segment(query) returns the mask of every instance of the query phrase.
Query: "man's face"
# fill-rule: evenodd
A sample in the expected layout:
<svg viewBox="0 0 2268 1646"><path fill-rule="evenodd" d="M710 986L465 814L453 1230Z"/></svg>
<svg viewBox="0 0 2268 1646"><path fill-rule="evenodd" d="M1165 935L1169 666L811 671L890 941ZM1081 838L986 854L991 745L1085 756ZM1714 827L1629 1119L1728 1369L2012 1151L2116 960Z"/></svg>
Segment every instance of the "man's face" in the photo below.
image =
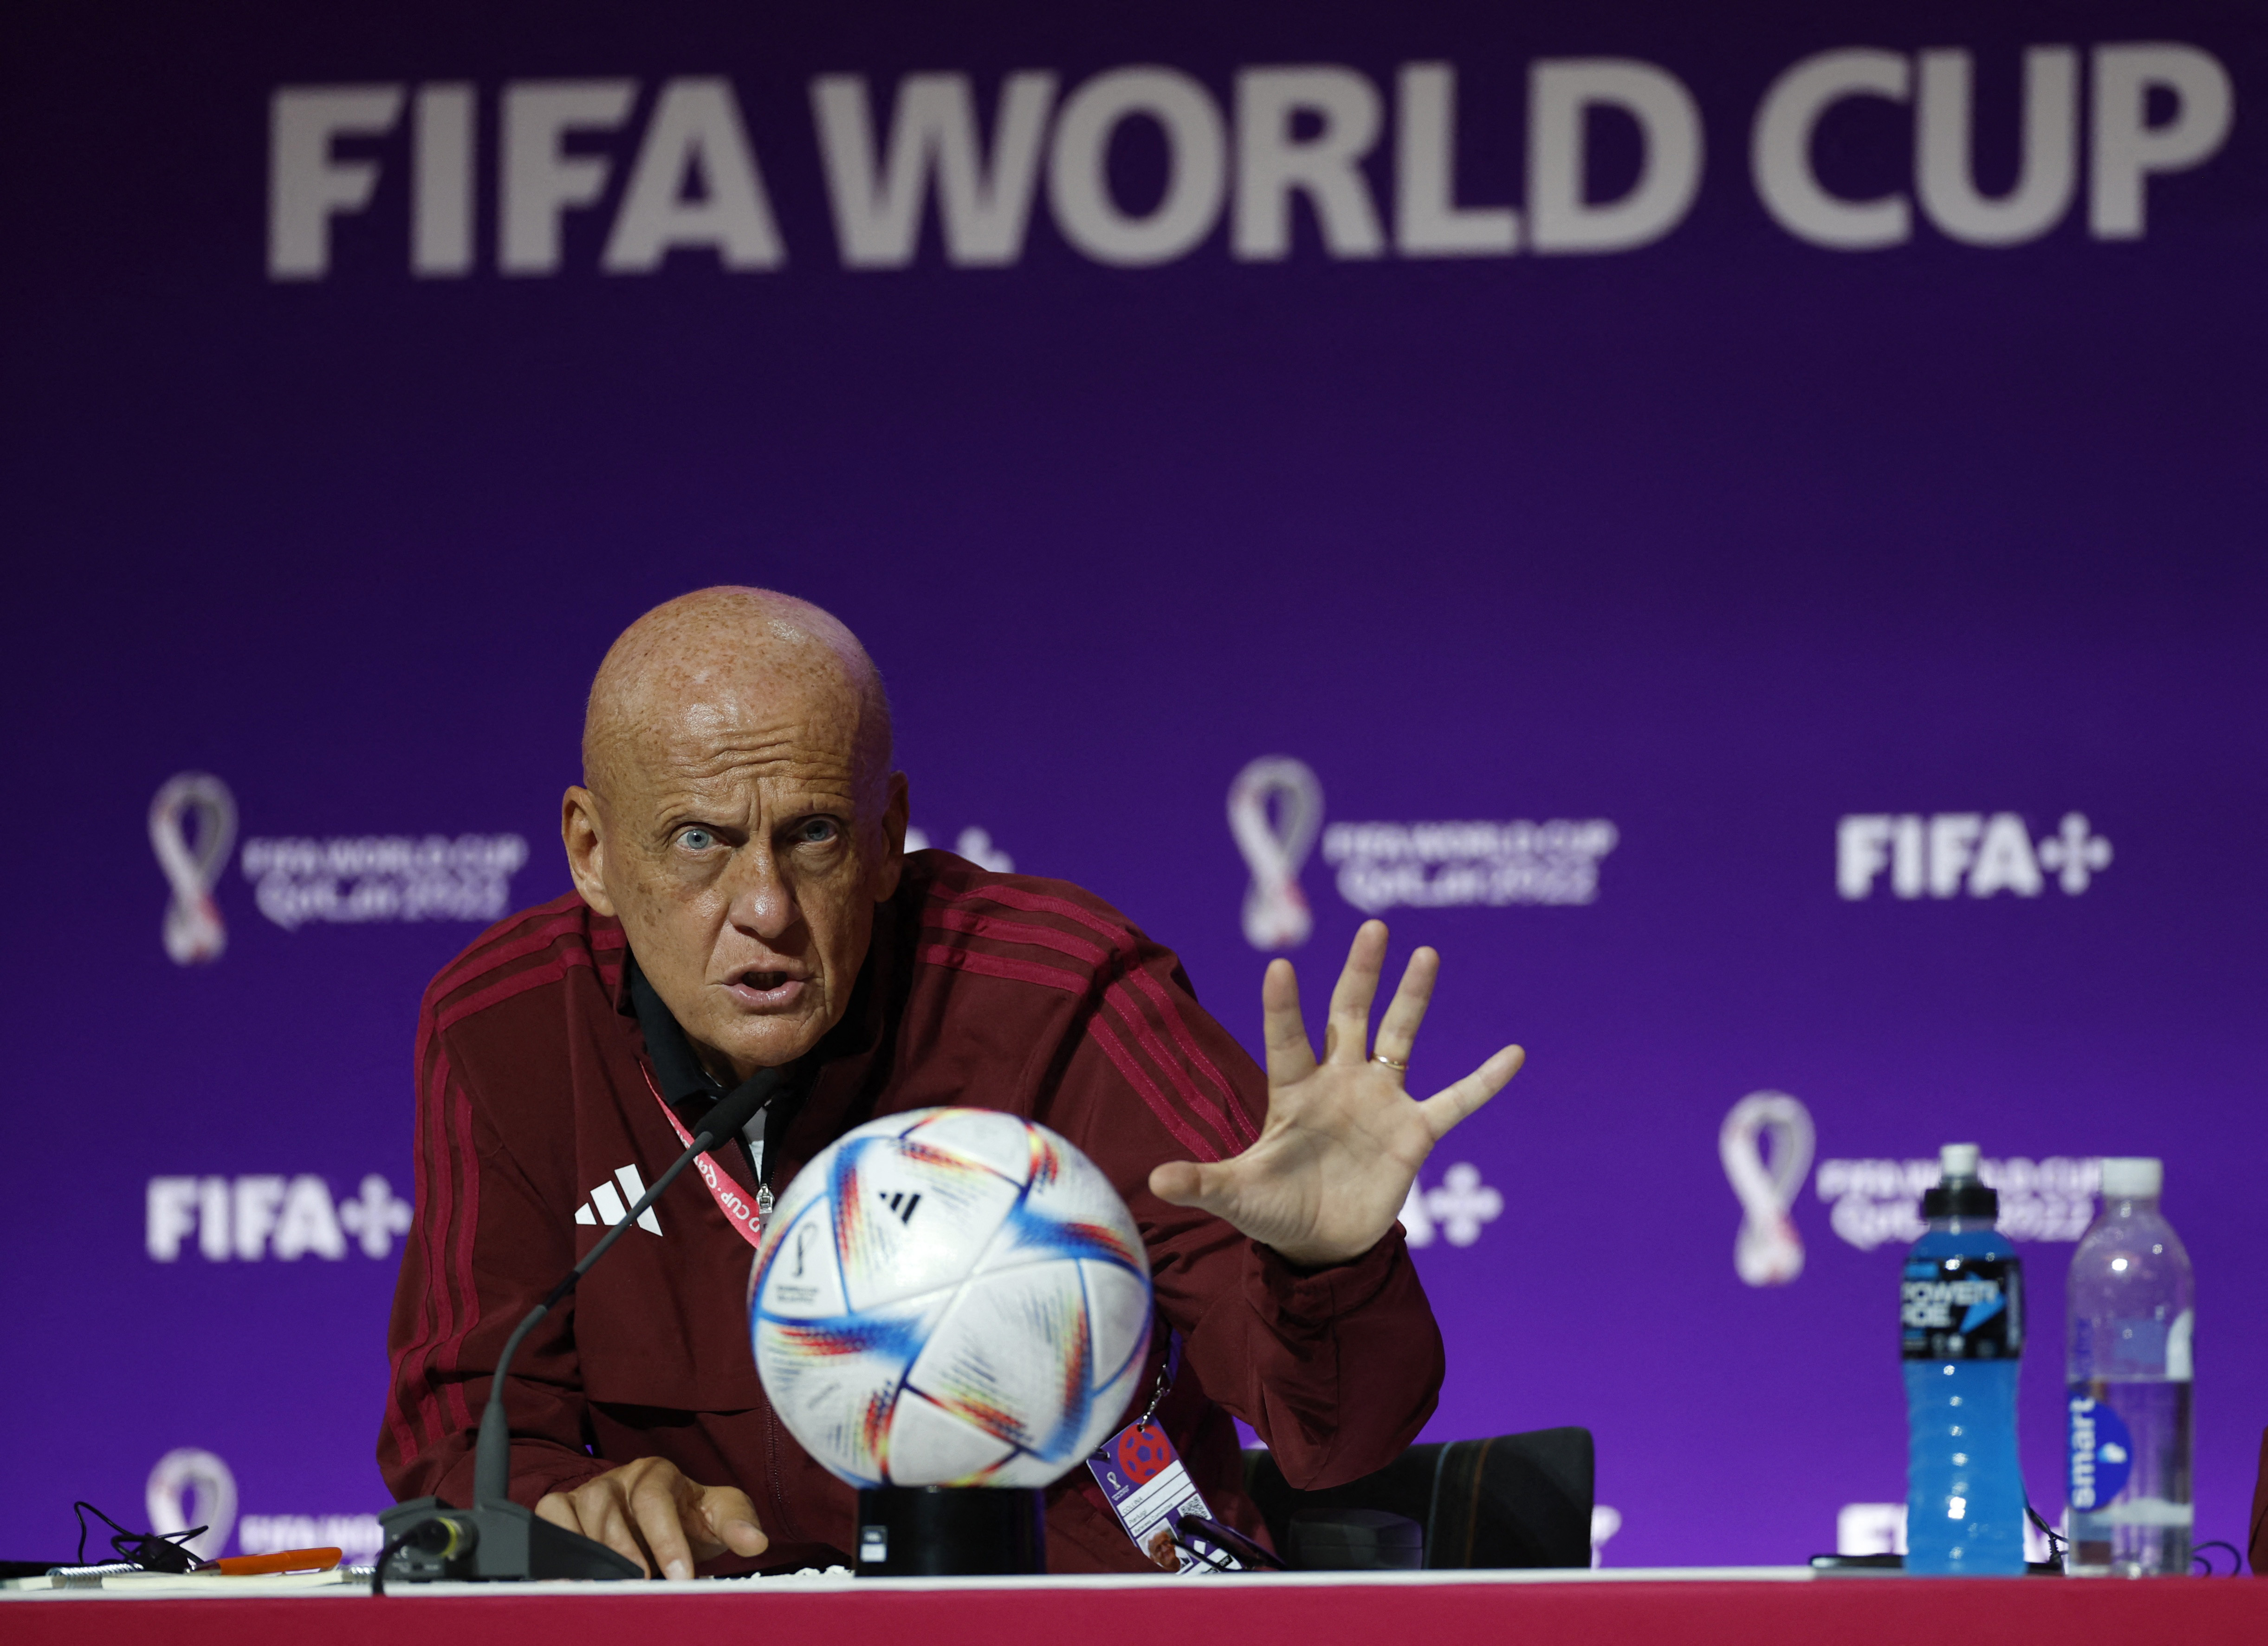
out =
<svg viewBox="0 0 2268 1646"><path fill-rule="evenodd" d="M907 811L903 777L892 777L883 815L860 817L861 775L857 760L858 698L838 681L772 679L753 670L644 695L621 734L609 739L600 790L570 789L562 826L578 888L596 910L620 917L641 969L715 1073L738 1079L804 1054L843 1017L870 943L875 904L896 889Z"/></svg>

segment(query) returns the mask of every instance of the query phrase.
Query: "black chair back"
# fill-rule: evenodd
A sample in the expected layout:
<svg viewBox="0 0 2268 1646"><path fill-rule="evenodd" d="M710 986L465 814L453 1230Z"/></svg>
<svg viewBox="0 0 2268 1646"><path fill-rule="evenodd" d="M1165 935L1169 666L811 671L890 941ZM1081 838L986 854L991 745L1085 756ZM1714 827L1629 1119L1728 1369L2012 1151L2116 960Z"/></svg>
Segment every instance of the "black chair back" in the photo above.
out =
<svg viewBox="0 0 2268 1646"><path fill-rule="evenodd" d="M1245 1453L1246 1483L1280 1553L1319 1539L1293 1538L1292 1521L1325 1519L1336 1511L1371 1510L1405 1517L1424 1529L1425 1566L1434 1569L1577 1568L1589 1565L1595 1451L1589 1430L1570 1427L1473 1440L1413 1445L1383 1470L1343 1486L1304 1492L1290 1488L1269 1451L1258 1449Z"/></svg>

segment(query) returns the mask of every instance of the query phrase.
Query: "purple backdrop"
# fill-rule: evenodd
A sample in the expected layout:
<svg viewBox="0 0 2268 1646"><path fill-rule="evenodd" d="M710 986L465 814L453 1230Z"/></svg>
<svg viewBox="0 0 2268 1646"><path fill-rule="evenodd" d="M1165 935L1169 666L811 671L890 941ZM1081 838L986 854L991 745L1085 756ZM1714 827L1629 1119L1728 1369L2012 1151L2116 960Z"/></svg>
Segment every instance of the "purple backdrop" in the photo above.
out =
<svg viewBox="0 0 2268 1646"><path fill-rule="evenodd" d="M365 1533L372 1508L386 1313L409 1179L410 1037L421 985L490 915L565 889L554 829L588 676L611 635L652 602L715 580L762 582L821 601L862 633L893 686L918 826L1096 889L1182 953L1205 1003L1256 1043L1259 971L1225 797L1256 757L1302 761L1332 826L1491 822L1494 830L1328 832L1300 865L1314 932L1297 955L1313 1010L1367 900L1447 964L1412 1084L1440 1084L1515 1037L1530 1067L1428 1164L1410 1218L1451 1354L1435 1438L1577 1422L1596 1430L1611 1564L1788 1561L1834 1545L1841 1507L1902 1498L1904 1432L1891 1314L1909 1162L1959 1136L2002 1168L2036 1289L2022 1446L2035 1500L2058 1505L2062 1272L2099 1156L2157 1152L2200 1276L2198 1536L2238 1538L2268 1391L2261 1236L2264 495L2268 33L2211 5L1667 7L874 7L801 12L694 3L637 9L21 6L5 20L2 498L11 549L8 857L26 866L6 948L11 1459L0 1554L65 1550L74 1495L129 1517L211 1503L216 1459L233 1484L233 1548ZM1024 70L1027 191L1005 165L899 246L883 201L832 196L813 80L863 76L872 117L941 109L966 76L992 160L1004 76ZM1782 1092L1779 1166L1805 1262L1792 1282L1748 1284L1719 1126L1753 1092ZM237 818L211 885L225 951L177 964L161 930L200 841L195 805L158 819L177 861L163 874L144 819L180 773L218 777ZM1974 176L1931 148L1962 114L1954 48L1974 58ZM1170 104L1182 147L1138 114L1098 148L1115 91ZM2045 133L2016 193L2023 48ZM1453 119L1457 210L1440 210L1440 117ZM1779 1203L1738 1135L1762 1224Z"/></svg>

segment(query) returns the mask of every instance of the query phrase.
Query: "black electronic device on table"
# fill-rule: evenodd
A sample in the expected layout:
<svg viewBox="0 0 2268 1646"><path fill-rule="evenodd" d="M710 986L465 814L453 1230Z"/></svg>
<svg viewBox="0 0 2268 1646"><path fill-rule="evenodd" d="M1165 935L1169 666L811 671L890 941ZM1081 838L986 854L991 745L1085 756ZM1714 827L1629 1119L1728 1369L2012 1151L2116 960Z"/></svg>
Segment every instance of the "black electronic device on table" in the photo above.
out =
<svg viewBox="0 0 2268 1646"><path fill-rule="evenodd" d="M475 1502L460 1510L434 1496L409 1500L378 1516L387 1539L377 1565L372 1588L381 1593L386 1581L578 1579L615 1581L644 1577L640 1565L603 1544L541 1519L509 1497L510 1434L504 1392L511 1363L524 1340L697 1156L740 1133L769 1093L755 1082L720 1100L701 1121L698 1133L674 1163L515 1328L497 1362L480 1427L475 1453Z"/></svg>
<svg viewBox="0 0 2268 1646"><path fill-rule="evenodd" d="M1839 1575L1881 1572L1904 1574L1905 1558L1897 1553L1861 1554L1814 1554L1808 1562L1812 1570ZM2027 1561L2026 1575L2036 1576L2062 1576L2063 1569L2058 1561Z"/></svg>
<svg viewBox="0 0 2268 1646"><path fill-rule="evenodd" d="M859 1576L997 1576L1037 1574L1046 1571L1044 1490L1008 1487L889 1487L861 1488L858 1495L858 1536L856 1571Z"/></svg>

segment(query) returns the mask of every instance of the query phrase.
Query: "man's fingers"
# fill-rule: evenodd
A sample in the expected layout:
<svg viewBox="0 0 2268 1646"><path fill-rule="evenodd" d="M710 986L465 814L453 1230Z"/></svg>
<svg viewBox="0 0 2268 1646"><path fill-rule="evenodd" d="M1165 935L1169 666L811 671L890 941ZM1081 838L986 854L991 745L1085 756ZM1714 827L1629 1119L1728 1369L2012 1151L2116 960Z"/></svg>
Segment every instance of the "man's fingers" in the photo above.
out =
<svg viewBox="0 0 2268 1646"><path fill-rule="evenodd" d="M1325 1061L1359 1062L1367 1055L1369 1013L1382 971L1387 944L1387 930L1382 922L1371 920L1359 929L1331 997L1324 1051Z"/></svg>
<svg viewBox="0 0 2268 1646"><path fill-rule="evenodd" d="M1263 988L1263 1035L1268 1076L1271 1087L1287 1085L1307 1076L1316 1064L1304 1024L1294 970L1288 959L1271 961L1264 973Z"/></svg>
<svg viewBox="0 0 2268 1646"><path fill-rule="evenodd" d="M645 1549L625 1511L620 1481L611 1472L585 1485L574 1494L573 1510L584 1535L600 1542L637 1563L642 1572L650 1576L653 1570Z"/></svg>
<svg viewBox="0 0 2268 1646"><path fill-rule="evenodd" d="M1429 947L1421 947L1412 954L1395 993L1381 1022L1374 1043L1374 1054L1408 1064L1414 1041L1427 1010L1440 968L1439 953Z"/></svg>
<svg viewBox="0 0 2268 1646"><path fill-rule="evenodd" d="M708 1488L688 1480L668 1460L648 1457L608 1471L568 1494L550 1493L540 1501L536 1512L543 1519L595 1539L635 1561L644 1572L680 1579L693 1576L695 1563L727 1549L742 1555L761 1554L769 1546L747 1494L734 1488Z"/></svg>
<svg viewBox="0 0 2268 1646"><path fill-rule="evenodd" d="M1437 1143L1448 1131L1483 1106L1512 1078L1524 1062L1524 1050L1516 1045L1501 1049L1476 1070L1418 1106Z"/></svg>
<svg viewBox="0 0 2268 1646"><path fill-rule="evenodd" d="M759 1525L750 1500L745 1493L735 1488L709 1488L701 1489L697 1509L711 1541L739 1555L750 1556L764 1552L770 1541Z"/></svg>
<svg viewBox="0 0 2268 1646"><path fill-rule="evenodd" d="M1148 1181L1151 1192L1171 1205L1199 1207L1210 1210L1218 1210L1214 1201L1227 1187L1228 1175L1220 1165L1185 1161L1170 1162L1154 1168Z"/></svg>
<svg viewBox="0 0 2268 1646"><path fill-rule="evenodd" d="M638 1532L663 1576L679 1581L693 1576L694 1557L682 1520L681 1505L690 1494L698 1491L673 1467L658 1467L637 1475L629 1491L629 1508Z"/></svg>

